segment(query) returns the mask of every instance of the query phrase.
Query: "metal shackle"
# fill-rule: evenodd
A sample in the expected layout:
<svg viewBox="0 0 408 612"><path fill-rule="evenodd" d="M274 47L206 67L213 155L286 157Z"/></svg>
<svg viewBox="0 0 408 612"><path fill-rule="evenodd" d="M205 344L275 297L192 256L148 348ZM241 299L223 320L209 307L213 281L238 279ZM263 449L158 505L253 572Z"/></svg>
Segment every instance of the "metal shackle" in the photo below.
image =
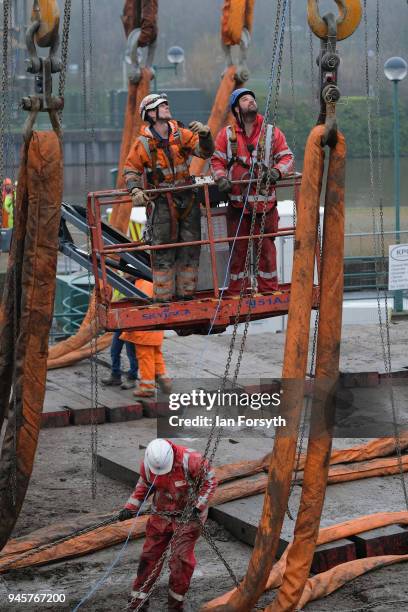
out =
<svg viewBox="0 0 408 612"><path fill-rule="evenodd" d="M337 40L343 40L352 35L357 28L361 20L362 12L361 0L334 0L338 6L339 12L339 16L337 19ZM308 22L311 29L315 35L321 39L327 39L328 35L328 26L326 22L319 13L318 0L308 0L307 12Z"/></svg>

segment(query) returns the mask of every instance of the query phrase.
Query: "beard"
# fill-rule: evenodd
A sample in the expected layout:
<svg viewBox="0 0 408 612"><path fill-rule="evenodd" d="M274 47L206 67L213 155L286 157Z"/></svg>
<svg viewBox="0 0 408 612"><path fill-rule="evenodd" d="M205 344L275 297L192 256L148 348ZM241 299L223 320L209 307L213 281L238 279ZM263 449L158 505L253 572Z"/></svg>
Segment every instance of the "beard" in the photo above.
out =
<svg viewBox="0 0 408 612"><path fill-rule="evenodd" d="M256 119L257 113L257 109L252 109L245 111L246 112L241 111L243 121L246 122L252 122Z"/></svg>

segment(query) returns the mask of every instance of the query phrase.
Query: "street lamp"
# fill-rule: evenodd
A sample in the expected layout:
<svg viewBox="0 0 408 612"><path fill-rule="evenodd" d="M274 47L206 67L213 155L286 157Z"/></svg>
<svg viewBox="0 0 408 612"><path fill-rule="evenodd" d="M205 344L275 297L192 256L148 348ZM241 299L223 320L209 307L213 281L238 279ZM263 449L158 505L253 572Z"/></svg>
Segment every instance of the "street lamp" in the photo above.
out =
<svg viewBox="0 0 408 612"><path fill-rule="evenodd" d="M185 54L183 48L177 46L173 46L168 49L167 54L167 58L171 66L161 66L155 65L153 66L154 72L154 91L157 92L157 75L158 71L163 70L173 70L176 75L177 73L177 66L185 61Z"/></svg>
<svg viewBox="0 0 408 612"><path fill-rule="evenodd" d="M384 73L387 79L393 82L393 101L394 123L394 186L395 218L396 243L400 244L400 133L399 118L398 95L398 84L406 77L408 70L407 62L402 57L392 57L385 62L384 67ZM403 309L403 299L402 290L397 290L394 295L394 310L401 313Z"/></svg>

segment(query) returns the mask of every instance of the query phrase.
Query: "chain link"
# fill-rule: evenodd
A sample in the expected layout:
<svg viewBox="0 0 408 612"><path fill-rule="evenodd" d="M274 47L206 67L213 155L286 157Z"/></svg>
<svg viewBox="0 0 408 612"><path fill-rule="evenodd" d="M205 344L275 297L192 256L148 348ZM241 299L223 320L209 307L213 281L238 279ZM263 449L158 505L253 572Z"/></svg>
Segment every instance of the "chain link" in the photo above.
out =
<svg viewBox="0 0 408 612"><path fill-rule="evenodd" d="M377 184L375 178L373 142L372 113L370 94L370 84L368 54L368 29L367 0L364 0L363 5L364 29L365 65L365 75L367 110L367 121L369 156L371 200L377 202L380 216L380 246L376 237L376 209L372 206L373 244L376 267L376 280L377 306L380 336L386 377L389 388L393 420L393 427L396 452L400 479L406 507L408 511L408 493L403 469L401 443L397 415L392 377L392 369L390 327L388 311L387 290L380 283L381 277L384 284L385 260L384 223L382 193L382 163L381 159L382 149L380 125L380 113L381 109L380 94L380 8L378 0L376 10L376 108L378 131L377 135L378 139L377 145L378 165ZM384 299L385 311L384 315L385 323L383 321L381 307L381 293Z"/></svg>
<svg viewBox="0 0 408 612"><path fill-rule="evenodd" d="M118 516L115 515L100 522L73 532L56 540L47 543L31 549L11 559L9 563L2 567L2 571L6 571L15 567L15 564L26 559L64 543L77 537L114 523L118 521Z"/></svg>
<svg viewBox="0 0 408 612"><path fill-rule="evenodd" d="M1 187L6 176L6 168L5 157L6 141L5 137L7 128L7 114L9 98L9 34L10 12L10 0L3 0L3 24L2 57L1 80L2 86L0 106L0 175ZM3 209L3 202L0 208L0 227L2 227Z"/></svg>
<svg viewBox="0 0 408 612"><path fill-rule="evenodd" d="M63 25L63 29L61 41L61 69L59 75L59 85L58 90L59 96L63 97L65 92L66 78L68 61L69 49L70 21L71 23L71 10L72 0L65 0L64 8Z"/></svg>

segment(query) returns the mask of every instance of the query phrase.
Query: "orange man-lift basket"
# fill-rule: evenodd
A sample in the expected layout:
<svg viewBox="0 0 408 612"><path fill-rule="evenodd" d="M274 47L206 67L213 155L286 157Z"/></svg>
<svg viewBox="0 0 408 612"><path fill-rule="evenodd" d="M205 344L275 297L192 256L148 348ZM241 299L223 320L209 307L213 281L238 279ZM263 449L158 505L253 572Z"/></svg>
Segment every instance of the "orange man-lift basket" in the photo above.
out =
<svg viewBox="0 0 408 612"><path fill-rule="evenodd" d="M214 230L214 215L226 215L227 206L212 208L210 200L209 184L205 182L198 182L191 185L162 189L148 190L149 194L195 189L204 215L206 216L208 239L192 242L165 244L152 246L139 242L129 242L122 244L104 245L102 229L102 217L103 207L114 207L129 202L130 194L124 190L92 192L88 197L88 220L91 233L93 266L95 278L99 276L100 282L96 284L97 309L100 326L110 331L124 329L134 330L173 329L181 335L185 333L214 333L225 330L227 326L235 323L237 316L239 322L245 321L249 313L251 321L287 314L290 300L290 283L280 284L279 289L268 294L264 293L245 294L241 304L238 296L227 296L220 289L224 279L219 277L217 270L216 248L221 244L231 243L235 240L250 240L260 238L260 235L216 238ZM114 258L118 259L123 253L150 252L154 250L184 247L194 245L205 245L209 248L212 280L212 289L196 292L194 299L186 301L180 300L167 303L153 303L147 298L131 297L112 302L107 273L109 266L108 260ZM264 233L263 238L293 236L296 229L292 226L279 228L276 233ZM296 174L278 182L276 188L293 186L297 189L302 175ZM314 286L313 307L317 308L319 287ZM317 248L316 253L316 263L319 268L319 253Z"/></svg>

